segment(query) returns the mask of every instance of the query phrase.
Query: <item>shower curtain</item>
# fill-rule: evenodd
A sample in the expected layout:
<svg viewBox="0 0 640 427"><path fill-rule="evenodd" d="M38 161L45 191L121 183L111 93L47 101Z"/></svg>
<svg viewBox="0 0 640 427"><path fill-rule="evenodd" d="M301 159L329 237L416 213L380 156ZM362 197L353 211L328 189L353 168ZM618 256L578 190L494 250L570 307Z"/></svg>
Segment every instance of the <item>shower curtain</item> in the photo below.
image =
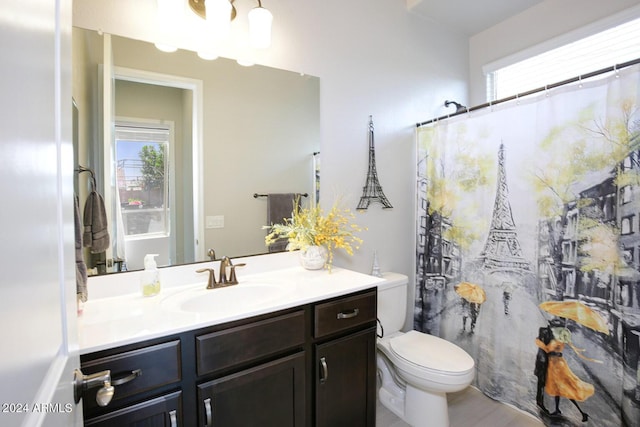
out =
<svg viewBox="0 0 640 427"><path fill-rule="evenodd" d="M414 314L414 329L440 336L462 347L474 358L477 370L473 385L493 399L508 403L541 419L547 426L640 426L640 371L639 367L640 299L640 70L638 65L498 104L419 127L417 140L416 303Z"/></svg>

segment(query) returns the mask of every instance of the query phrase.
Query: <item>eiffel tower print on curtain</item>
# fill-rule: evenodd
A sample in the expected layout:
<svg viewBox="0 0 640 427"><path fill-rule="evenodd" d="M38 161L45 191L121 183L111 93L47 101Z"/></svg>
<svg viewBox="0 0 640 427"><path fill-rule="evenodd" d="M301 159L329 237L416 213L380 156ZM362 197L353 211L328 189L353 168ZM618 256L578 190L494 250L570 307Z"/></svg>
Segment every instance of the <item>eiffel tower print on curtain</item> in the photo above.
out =
<svg viewBox="0 0 640 427"><path fill-rule="evenodd" d="M365 186L363 188L363 194L356 209L361 210L367 209L370 203L376 201L382 204L384 208L391 208L393 207L385 195L380 184L378 179L375 160L374 131L372 116L369 116L369 161L367 177Z"/></svg>
<svg viewBox="0 0 640 427"><path fill-rule="evenodd" d="M520 273L531 272L531 265L522 255L522 250L519 242L510 204L505 168L504 144L500 144L498 156L498 179L491 225L484 248L480 256L481 265L483 270L488 272L505 271Z"/></svg>

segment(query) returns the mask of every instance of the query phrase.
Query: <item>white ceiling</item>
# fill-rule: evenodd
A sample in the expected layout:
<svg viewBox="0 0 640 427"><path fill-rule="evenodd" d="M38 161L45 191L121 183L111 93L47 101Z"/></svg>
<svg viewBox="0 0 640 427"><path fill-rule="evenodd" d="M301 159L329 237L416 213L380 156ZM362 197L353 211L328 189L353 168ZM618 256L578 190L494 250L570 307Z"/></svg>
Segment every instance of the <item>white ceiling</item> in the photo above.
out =
<svg viewBox="0 0 640 427"><path fill-rule="evenodd" d="M406 0L407 6L410 12L435 21L455 31L471 36L495 25L543 1L544 0Z"/></svg>

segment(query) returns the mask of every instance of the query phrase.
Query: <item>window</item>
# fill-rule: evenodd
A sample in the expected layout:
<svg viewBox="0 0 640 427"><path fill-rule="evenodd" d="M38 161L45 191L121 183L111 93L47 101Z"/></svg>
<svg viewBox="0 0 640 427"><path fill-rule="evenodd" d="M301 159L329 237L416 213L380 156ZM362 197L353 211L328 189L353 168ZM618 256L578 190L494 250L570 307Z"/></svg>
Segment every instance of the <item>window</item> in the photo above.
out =
<svg viewBox="0 0 640 427"><path fill-rule="evenodd" d="M629 216L621 219L621 235L625 235L633 233L632 225L633 217L634 216Z"/></svg>
<svg viewBox="0 0 640 427"><path fill-rule="evenodd" d="M636 19L577 41L518 62L507 66L491 65L486 66L484 70L487 77L487 101L494 101L559 82L595 71L640 58L640 19Z"/></svg>
<svg viewBox="0 0 640 427"><path fill-rule="evenodd" d="M172 132L169 126L151 124L147 123L116 123L115 130L115 166L119 201L125 238L136 238L150 236L169 235L169 179L168 150Z"/></svg>
<svg viewBox="0 0 640 427"><path fill-rule="evenodd" d="M625 186L620 189L621 203L622 204L626 204L631 202L632 200L632 187L630 186Z"/></svg>

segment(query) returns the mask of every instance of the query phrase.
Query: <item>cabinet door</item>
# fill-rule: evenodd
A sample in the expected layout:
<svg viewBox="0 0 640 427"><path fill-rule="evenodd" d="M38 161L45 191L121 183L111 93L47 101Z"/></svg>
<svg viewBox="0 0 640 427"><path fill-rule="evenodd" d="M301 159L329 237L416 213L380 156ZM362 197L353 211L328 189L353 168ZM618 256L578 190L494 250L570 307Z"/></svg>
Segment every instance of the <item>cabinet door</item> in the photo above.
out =
<svg viewBox="0 0 640 427"><path fill-rule="evenodd" d="M373 427L375 423L376 387L375 328L371 328L364 331L350 335L340 339L330 341L316 346L315 364L316 376L316 427L322 427L348 426L353 427Z"/></svg>
<svg viewBox="0 0 640 427"><path fill-rule="evenodd" d="M301 427L305 425L305 364L304 351L274 361L202 384L198 386L199 418L201 426L211 427Z"/></svg>
<svg viewBox="0 0 640 427"><path fill-rule="evenodd" d="M148 400L86 421L84 426L101 427L136 427L140 426L151 427L175 427L182 426L182 411L181 392L176 392L171 394Z"/></svg>

